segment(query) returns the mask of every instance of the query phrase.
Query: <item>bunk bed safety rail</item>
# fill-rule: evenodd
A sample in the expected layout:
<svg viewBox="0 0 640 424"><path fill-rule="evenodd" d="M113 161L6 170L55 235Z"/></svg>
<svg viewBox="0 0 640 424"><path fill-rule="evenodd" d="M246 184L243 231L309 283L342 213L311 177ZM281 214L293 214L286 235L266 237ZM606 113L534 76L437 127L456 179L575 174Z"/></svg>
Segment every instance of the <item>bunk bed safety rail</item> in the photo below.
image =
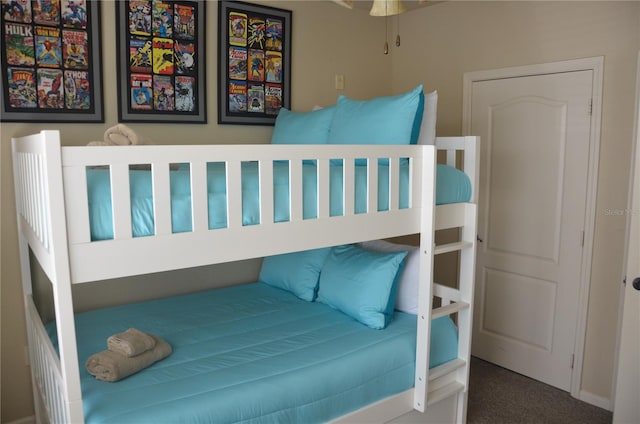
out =
<svg viewBox="0 0 640 424"><path fill-rule="evenodd" d="M34 135L21 138L20 142L14 139L12 143L16 207L19 229L26 239L34 254L38 259L44 271L50 276L54 267L51 242L51 208L48 183L48 168L53 163L59 162L59 147L56 158L55 142L52 150L47 144L40 141L44 138L59 138L59 134L55 130Z"/></svg>
<svg viewBox="0 0 640 424"><path fill-rule="evenodd" d="M148 270L145 265L155 252L163 251L168 260L167 270L209 264L214 260L218 262L265 256L327 245L390 237L400 232L411 234L420 232L422 188L423 150L435 155L434 146L388 146L232 145L209 145L155 146L81 147L61 147L67 221L75 225L68 225L73 282L82 282L159 271L155 263ZM113 214L113 239L91 242L88 207L87 167L109 166ZM142 164L151 165L155 233L149 237L133 237L132 232L129 184L129 166ZM189 164L192 224L191 232L173 233L171 219L170 168L174 164ZM224 228L209 229L208 217L207 168L208 163L223 163L225 171L227 222ZM258 164L259 182L259 225L243 226L242 165L254 162ZM274 162L289 161L289 221L274 222ZM317 163L317 217L305 220L302 209L303 200L302 173L304 163L310 161ZM337 159L342 165L342 213L339 217L330 215L330 169ZM367 160L366 213L354 211L355 178L354 169ZM378 159L388 162L388 210L378 211ZM408 158L408 208L399 208L401 163ZM101 264L101 270L87 268L86 263L97 259L113 260L114 266ZM181 255L172 255L173 240L180 237ZM193 238L193 251L184 252L184 238ZM335 230L330 236L321 228L329 221ZM288 240L286 245L272 241L284 237ZM242 250L229 249L234 246L242 246ZM427 190L433 194L433 185Z"/></svg>

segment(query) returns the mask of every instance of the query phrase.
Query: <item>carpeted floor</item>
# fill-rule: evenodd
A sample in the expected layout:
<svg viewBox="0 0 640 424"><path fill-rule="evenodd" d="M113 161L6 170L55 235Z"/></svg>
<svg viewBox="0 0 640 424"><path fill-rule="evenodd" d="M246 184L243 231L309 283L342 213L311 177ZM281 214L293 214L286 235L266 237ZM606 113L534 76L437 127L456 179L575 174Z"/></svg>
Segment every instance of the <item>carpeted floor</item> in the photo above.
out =
<svg viewBox="0 0 640 424"><path fill-rule="evenodd" d="M611 412L580 401L572 397L568 393L476 358L471 359L468 412L468 424L580 424L609 424L613 421Z"/></svg>

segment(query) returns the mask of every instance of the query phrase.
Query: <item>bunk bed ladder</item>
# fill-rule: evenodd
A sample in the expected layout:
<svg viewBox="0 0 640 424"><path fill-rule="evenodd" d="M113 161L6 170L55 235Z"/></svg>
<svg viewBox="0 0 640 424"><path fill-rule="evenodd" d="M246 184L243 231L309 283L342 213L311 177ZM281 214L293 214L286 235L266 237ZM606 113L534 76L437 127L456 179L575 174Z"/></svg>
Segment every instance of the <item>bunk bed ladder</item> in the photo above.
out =
<svg viewBox="0 0 640 424"><path fill-rule="evenodd" d="M447 149L446 164L456 168L458 156L450 142L462 148L464 152L462 159L465 171L473 180L473 192L469 203L438 206L438 215L433 217L433 226L429 228L425 227L430 220L423 221L423 229L421 242L422 268L426 265L425 260L431 260L429 272L421 276L421 281L427 281L431 287L429 301L434 297L442 299L441 306L434 309L431 302L420 301L418 345L427 345L426 351L417 351L420 362L416 361L416 375L414 399L414 409L424 412L427 405L434 404L451 396L455 396L456 414L456 423L466 423L470 358L475 270L477 226L477 189L479 162L477 153L479 138L466 136L456 140L446 139L436 139L436 146ZM457 315L458 339L458 358L428 370L431 321L439 317ZM459 252L458 289L434 283L433 278L433 256L450 252ZM435 231L441 230L460 227L460 241L435 246ZM423 201L423 209L427 206ZM426 339L421 343L420 338ZM426 320L425 315L431 318Z"/></svg>
<svg viewBox="0 0 640 424"><path fill-rule="evenodd" d="M467 395L469 376L470 348L472 325L472 315L473 291L475 275L476 237L476 204L468 203L462 208L457 205L456 213L464 213L460 240L452 243L437 245L433 242L435 230L450 228L449 223L436 221L432 230L422 235L421 250L424 272L421 276L421 281L428 281L431 287L429 299L436 297L442 299L442 305L435 309L427 299L420 300L420 311L418 315L418 343L416 369L414 408L424 412L428 405L436 403L451 396L456 396L456 421L463 424L466 420L467 404ZM457 315L458 337L458 358L428 370L429 357L428 340L430 340L431 321L440 317ZM455 251L460 252L459 265L459 288L455 288L433 283L433 256ZM440 211L438 216L448 216ZM419 340L426 337L426 341ZM426 350L420 346L427 346Z"/></svg>
<svg viewBox="0 0 640 424"><path fill-rule="evenodd" d="M466 422L467 404L467 395L469 375L472 323L473 294L475 275L476 241L476 205L469 203L464 205L464 225L461 229L460 241L435 246L434 251L435 255L459 251L459 285L457 289L434 283L433 288L434 296L442 299L442 305L438 308L432 309L431 320L444 316L457 315L458 337L458 358L429 370L428 379L427 405L437 402L452 395L457 394L457 422L462 423Z"/></svg>

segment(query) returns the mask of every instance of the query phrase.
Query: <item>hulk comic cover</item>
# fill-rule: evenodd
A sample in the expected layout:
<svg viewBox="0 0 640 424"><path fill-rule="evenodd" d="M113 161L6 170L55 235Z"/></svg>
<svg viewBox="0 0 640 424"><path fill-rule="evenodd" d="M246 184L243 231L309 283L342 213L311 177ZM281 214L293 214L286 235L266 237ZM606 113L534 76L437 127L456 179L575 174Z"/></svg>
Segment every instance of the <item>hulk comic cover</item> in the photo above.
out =
<svg viewBox="0 0 640 424"><path fill-rule="evenodd" d="M35 66L35 58L34 37L31 25L27 25L5 22L4 27L5 49L6 60L8 65L25 66Z"/></svg>

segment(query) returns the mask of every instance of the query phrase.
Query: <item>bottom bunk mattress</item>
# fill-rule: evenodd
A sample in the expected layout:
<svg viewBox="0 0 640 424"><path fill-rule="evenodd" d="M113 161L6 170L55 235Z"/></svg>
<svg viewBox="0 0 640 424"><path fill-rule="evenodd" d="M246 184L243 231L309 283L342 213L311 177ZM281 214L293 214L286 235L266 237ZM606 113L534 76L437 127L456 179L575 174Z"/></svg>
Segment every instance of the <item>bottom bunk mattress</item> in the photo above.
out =
<svg viewBox="0 0 640 424"><path fill-rule="evenodd" d="M84 411L86 423L150 423L167 422L216 423L253 422L309 423L326 421L412 387L414 382L416 339L416 316L399 312L384 330L373 330L323 303L303 301L286 291L259 282L80 313L75 316ZM172 355L133 375L116 382L106 382L95 379L83 366L92 354L106 349L106 338L131 327L160 336L173 347ZM457 357L457 330L449 317L433 321L430 367L440 364ZM55 345L55 326L50 324L48 329Z"/></svg>

